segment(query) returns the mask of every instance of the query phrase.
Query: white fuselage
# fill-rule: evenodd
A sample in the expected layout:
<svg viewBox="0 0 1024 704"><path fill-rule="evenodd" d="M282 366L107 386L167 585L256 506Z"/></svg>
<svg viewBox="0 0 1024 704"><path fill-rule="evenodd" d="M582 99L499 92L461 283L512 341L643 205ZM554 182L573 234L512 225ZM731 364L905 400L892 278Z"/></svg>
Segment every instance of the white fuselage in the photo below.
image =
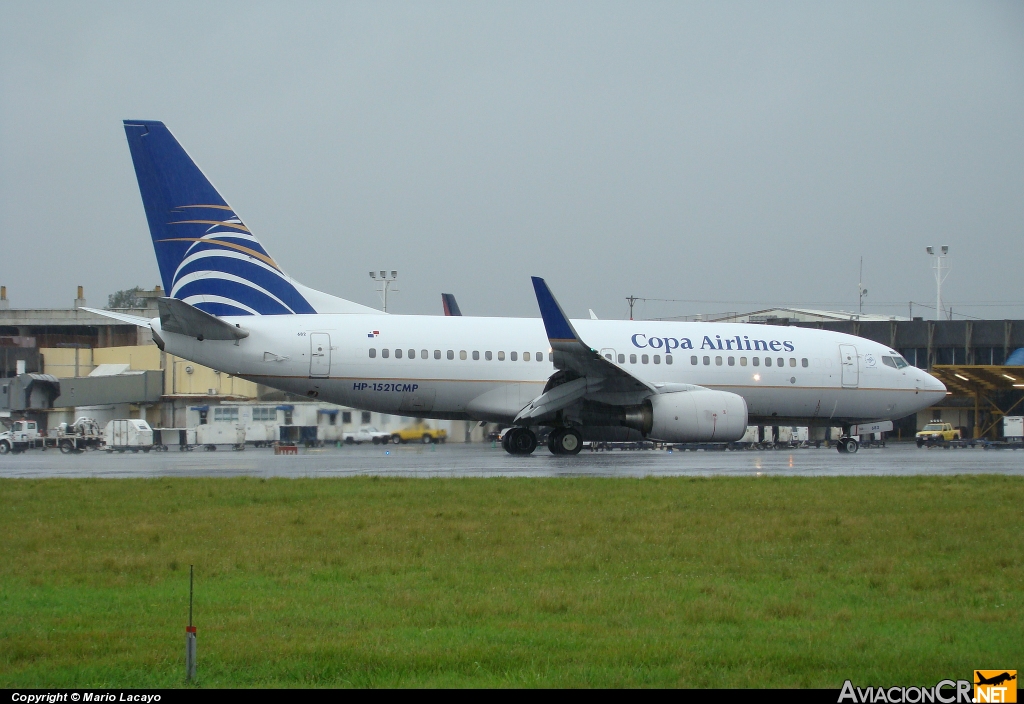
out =
<svg viewBox="0 0 1024 704"><path fill-rule="evenodd" d="M238 341L199 340L161 330L158 318L151 323L170 353L246 379L311 398L367 410L421 417L474 419L507 423L543 390L554 370L544 326L540 319L343 314L252 316L224 319L249 331L249 336ZM879 343L840 333L804 328L745 324L572 320L580 338L634 376L653 385L684 383L733 392L745 398L751 422L823 424L899 418L931 406L945 396L945 386L924 371L911 366L898 369L883 365L881 358L894 352Z"/></svg>

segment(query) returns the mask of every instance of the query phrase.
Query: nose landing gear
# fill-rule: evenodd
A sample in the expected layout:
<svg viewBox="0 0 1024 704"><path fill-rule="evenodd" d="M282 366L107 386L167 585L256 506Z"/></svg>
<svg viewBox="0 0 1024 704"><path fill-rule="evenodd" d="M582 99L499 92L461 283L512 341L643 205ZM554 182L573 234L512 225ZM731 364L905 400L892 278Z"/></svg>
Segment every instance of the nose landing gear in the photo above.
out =
<svg viewBox="0 0 1024 704"><path fill-rule="evenodd" d="M859 444L857 439L853 437L848 437L844 436L838 440L836 447L839 453L855 454L859 448Z"/></svg>

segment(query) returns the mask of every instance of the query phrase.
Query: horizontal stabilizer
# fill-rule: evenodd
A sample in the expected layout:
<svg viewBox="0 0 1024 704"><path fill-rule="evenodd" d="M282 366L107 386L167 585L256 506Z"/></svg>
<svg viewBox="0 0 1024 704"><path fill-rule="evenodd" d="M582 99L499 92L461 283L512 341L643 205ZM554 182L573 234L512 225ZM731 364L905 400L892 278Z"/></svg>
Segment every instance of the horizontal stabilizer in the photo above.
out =
<svg viewBox="0 0 1024 704"><path fill-rule="evenodd" d="M88 308L81 308L79 309L125 323L147 328L150 327L150 319L138 316L108 310Z"/></svg>
<svg viewBox="0 0 1024 704"><path fill-rule="evenodd" d="M158 298L158 304L160 313L161 329L167 332L182 334L201 340L238 340L249 336L249 331L237 325L233 325L180 300L172 298Z"/></svg>

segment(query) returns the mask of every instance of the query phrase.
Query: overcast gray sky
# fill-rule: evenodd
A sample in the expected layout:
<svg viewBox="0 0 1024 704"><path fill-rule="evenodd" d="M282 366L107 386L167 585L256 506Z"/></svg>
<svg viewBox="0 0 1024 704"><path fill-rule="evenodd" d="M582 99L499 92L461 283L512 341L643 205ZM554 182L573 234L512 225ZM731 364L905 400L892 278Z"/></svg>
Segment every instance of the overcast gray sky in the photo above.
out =
<svg viewBox="0 0 1024 704"><path fill-rule="evenodd" d="M389 301L392 312L440 314L440 291L455 292L465 314L537 316L529 275L543 275L572 316L626 317L626 295L709 302L641 305L636 311L647 317L752 309L786 303L856 309L859 256L865 259L866 311L906 314L906 300L934 304L934 284L925 245L950 244L953 267L943 297L958 311L984 317L1024 317L1020 271L1024 224L1024 2L515 3L101 3L1 2L0 26L0 277L15 307L65 307L81 283L91 304L105 304L107 293L137 284L152 287L159 279L121 119L162 119L278 262L302 283L365 304L380 305L367 274L370 269L399 269L402 291Z"/></svg>

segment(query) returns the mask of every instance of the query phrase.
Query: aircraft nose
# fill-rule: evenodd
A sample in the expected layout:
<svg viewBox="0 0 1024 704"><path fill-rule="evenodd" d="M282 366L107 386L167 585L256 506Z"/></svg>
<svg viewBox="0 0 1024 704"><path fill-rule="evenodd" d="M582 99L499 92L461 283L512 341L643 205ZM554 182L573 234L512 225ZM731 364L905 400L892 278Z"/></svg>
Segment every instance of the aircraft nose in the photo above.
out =
<svg viewBox="0 0 1024 704"><path fill-rule="evenodd" d="M925 372L922 372L922 389L934 392L942 392L944 395L947 390L946 386L937 378Z"/></svg>

